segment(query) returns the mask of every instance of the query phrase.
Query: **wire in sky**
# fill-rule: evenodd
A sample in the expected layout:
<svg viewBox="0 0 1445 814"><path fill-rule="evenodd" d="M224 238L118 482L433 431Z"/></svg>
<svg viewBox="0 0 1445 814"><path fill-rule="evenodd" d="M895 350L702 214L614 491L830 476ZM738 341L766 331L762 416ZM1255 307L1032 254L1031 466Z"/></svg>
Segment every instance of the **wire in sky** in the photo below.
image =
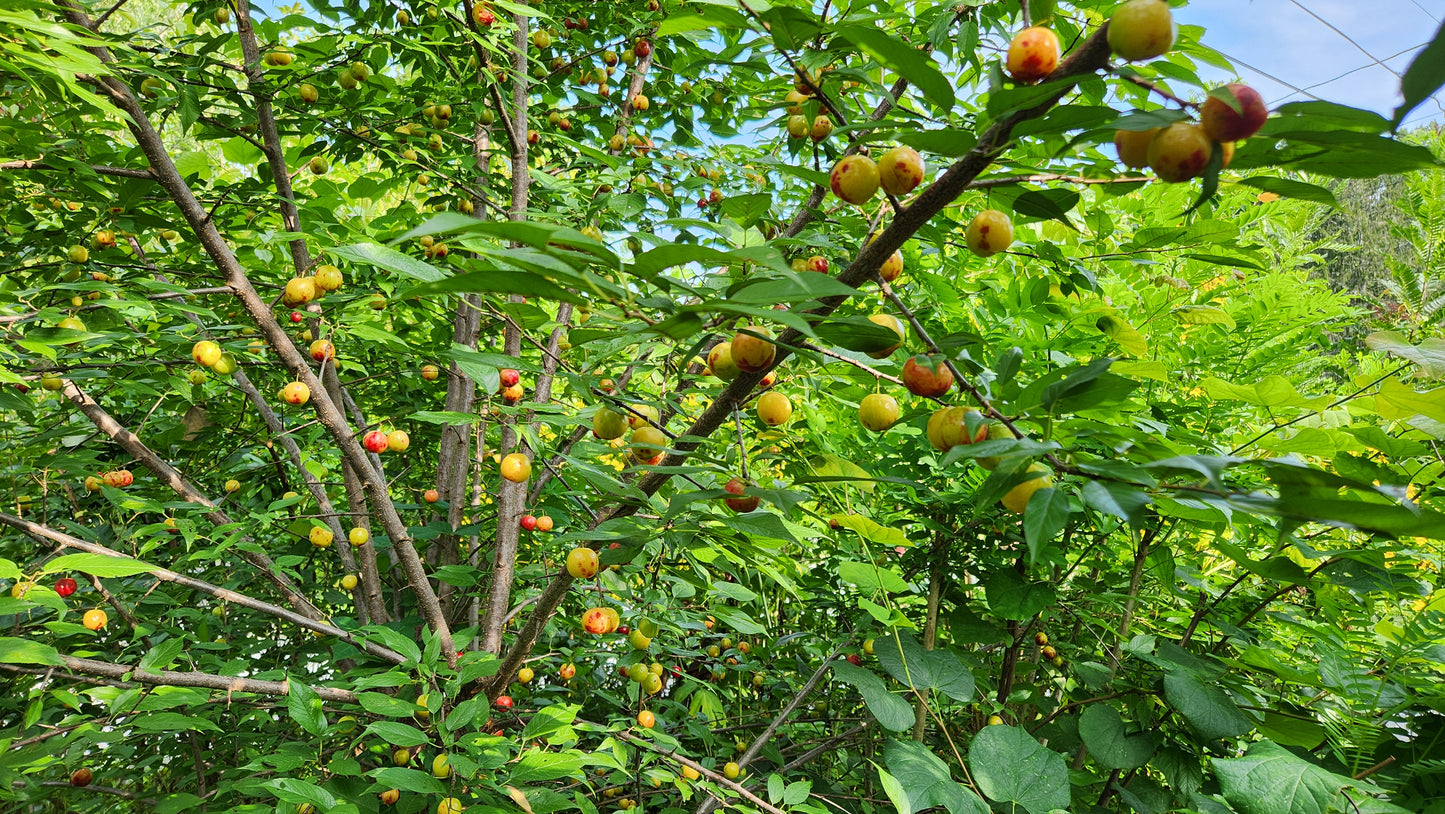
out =
<svg viewBox="0 0 1445 814"><path fill-rule="evenodd" d="M1378 63L1372 62L1352 69L1329 79L1302 88L1299 92L1308 91L1330 84L1362 70L1373 67ZM1429 43L1425 42L1402 50L1384 59L1387 61L1416 50ZM1295 94L1291 93L1270 102L1268 106L1272 107Z"/></svg>
<svg viewBox="0 0 1445 814"><path fill-rule="evenodd" d="M1382 62L1342 30L1320 16L1297 0L1290 0L1291 3L1335 32L1376 63L1396 76L1400 77L1399 73Z"/></svg>

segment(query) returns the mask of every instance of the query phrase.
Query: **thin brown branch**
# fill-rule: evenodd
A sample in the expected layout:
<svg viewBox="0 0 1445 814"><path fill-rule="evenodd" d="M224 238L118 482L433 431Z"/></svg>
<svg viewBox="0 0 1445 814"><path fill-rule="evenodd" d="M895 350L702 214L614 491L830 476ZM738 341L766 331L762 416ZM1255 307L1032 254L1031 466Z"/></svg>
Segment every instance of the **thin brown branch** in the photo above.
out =
<svg viewBox="0 0 1445 814"><path fill-rule="evenodd" d="M142 561L100 545L86 541L10 514L0 513L0 523L17 529L36 539L56 543L63 547L139 563L146 566L146 572L157 579L211 595L220 600L258 611L314 632L335 636L381 659L398 664L406 661L406 657L384 646L367 641L332 625L222 587Z"/></svg>
<svg viewBox="0 0 1445 814"><path fill-rule="evenodd" d="M149 685L199 688L219 690L228 693L245 693L273 696L286 696L290 693L288 683L217 675L197 672L145 671L132 666L85 658L61 655L61 665L77 674L98 676L121 682L125 686ZM320 686L312 687L322 701L344 704L357 704L356 695L350 691ZM0 668L21 670L11 665L0 663Z"/></svg>
<svg viewBox="0 0 1445 814"><path fill-rule="evenodd" d="M233 522L228 515L192 485L170 464L153 451L133 433L122 426L103 408L71 380L64 378L62 393L97 427L188 502L207 508L205 518L216 526L228 526ZM312 619L320 619L324 615L301 592L291 579L279 571L267 555L258 551L240 551L241 555L259 570L282 594L290 604Z"/></svg>

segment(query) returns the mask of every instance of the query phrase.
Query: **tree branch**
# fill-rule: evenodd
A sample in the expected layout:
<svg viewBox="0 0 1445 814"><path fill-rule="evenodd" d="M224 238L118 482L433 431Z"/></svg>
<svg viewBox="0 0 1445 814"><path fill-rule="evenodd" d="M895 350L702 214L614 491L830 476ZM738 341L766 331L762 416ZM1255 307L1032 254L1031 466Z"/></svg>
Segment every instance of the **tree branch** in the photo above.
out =
<svg viewBox="0 0 1445 814"><path fill-rule="evenodd" d="M62 666L78 674L99 676L122 682L124 686L150 685L200 688L220 690L229 693L244 693L273 696L287 696L289 692L288 682L267 681L194 672L158 671L146 672L135 667L90 659L61 655ZM342 704L357 704L356 695L349 691L320 686L311 687L323 701ZM21 668L0 662L0 668L21 672L30 672L30 668Z"/></svg>
<svg viewBox="0 0 1445 814"><path fill-rule="evenodd" d="M356 637L353 633L234 591L145 562L97 544L88 542L59 531L4 513L0 513L0 523L17 529L34 538L56 543L63 547L139 563L146 565L146 572L158 579L208 594L220 600L259 611L315 632L335 636L381 659L397 664L405 662L406 657L386 647Z"/></svg>

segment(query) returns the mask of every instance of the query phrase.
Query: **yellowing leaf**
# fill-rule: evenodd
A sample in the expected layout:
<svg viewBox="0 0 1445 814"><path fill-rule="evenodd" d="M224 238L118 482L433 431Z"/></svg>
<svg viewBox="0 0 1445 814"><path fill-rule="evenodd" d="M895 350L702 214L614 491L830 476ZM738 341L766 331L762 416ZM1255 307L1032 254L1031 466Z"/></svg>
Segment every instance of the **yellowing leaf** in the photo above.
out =
<svg viewBox="0 0 1445 814"><path fill-rule="evenodd" d="M1187 324L1217 324L1225 326L1226 330L1233 330L1236 326L1235 320L1223 311L1215 307L1198 305L1191 305L1178 308L1173 312L1174 317L1182 323Z"/></svg>
<svg viewBox="0 0 1445 814"><path fill-rule="evenodd" d="M1383 418L1394 420L1407 419L1417 415L1422 415L1435 421L1445 422L1445 387L1423 393L1418 392L1407 386L1394 377L1383 382L1376 398L1376 409Z"/></svg>
<svg viewBox="0 0 1445 814"><path fill-rule="evenodd" d="M533 814L533 811L527 798L522 791L510 785L504 787L512 800L528 814Z"/></svg>

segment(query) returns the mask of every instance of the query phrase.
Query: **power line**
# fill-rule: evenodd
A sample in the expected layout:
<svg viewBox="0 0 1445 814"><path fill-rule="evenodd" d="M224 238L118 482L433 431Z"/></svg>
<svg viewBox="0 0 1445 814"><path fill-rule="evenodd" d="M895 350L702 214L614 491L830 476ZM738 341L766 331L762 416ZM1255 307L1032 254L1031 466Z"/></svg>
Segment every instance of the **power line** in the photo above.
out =
<svg viewBox="0 0 1445 814"><path fill-rule="evenodd" d="M1300 90L1300 92L1307 91L1330 84L1360 71L1374 67L1376 63L1372 62L1352 69L1327 80L1310 85ZM1416 50L1429 44L1425 42L1402 50L1385 58L1387 61ZM1268 106L1272 107L1295 94L1292 93L1270 102Z"/></svg>
<svg viewBox="0 0 1445 814"><path fill-rule="evenodd" d="M1293 84L1215 48L1215 52L1230 62L1243 67L1294 91L1317 101L1326 101L1315 94L1309 93L1307 89L1301 88Z"/></svg>
<svg viewBox="0 0 1445 814"><path fill-rule="evenodd" d="M1389 71L1396 76L1400 77L1399 73L1382 62L1352 38L1340 29L1305 6L1297 0L1290 0L1291 3L1339 35L1377 64Z"/></svg>
<svg viewBox="0 0 1445 814"><path fill-rule="evenodd" d="M1418 2L1418 0L1411 0L1412 4L1414 5L1434 21L1438 23L1442 21L1441 18L1437 17Z"/></svg>

